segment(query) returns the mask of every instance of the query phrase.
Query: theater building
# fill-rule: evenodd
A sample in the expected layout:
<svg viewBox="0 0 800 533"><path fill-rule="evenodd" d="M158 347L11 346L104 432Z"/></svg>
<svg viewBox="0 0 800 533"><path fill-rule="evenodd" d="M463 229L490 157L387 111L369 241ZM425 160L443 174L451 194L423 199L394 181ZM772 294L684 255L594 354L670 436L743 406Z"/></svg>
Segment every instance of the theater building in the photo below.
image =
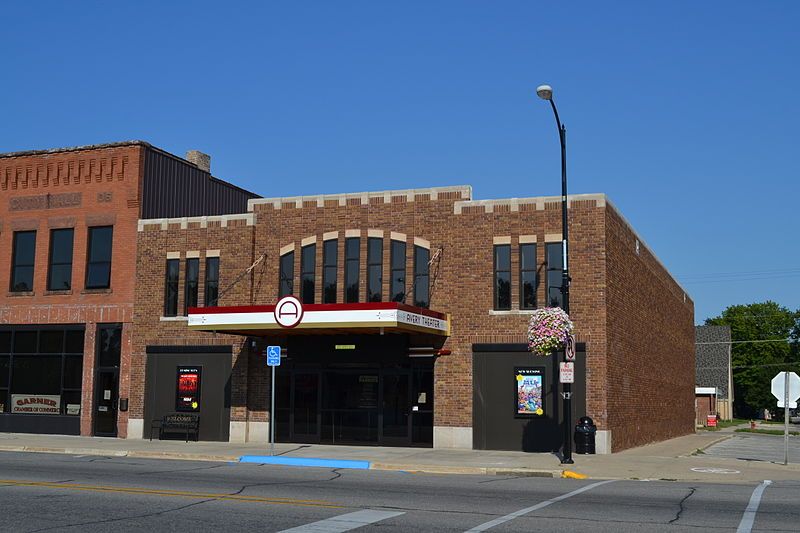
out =
<svg viewBox="0 0 800 533"><path fill-rule="evenodd" d="M200 418L200 439L266 442L270 423L274 423L278 441L292 442L545 451L558 450L563 438L558 366L555 358L532 356L526 349L526 327L531 312L538 307L559 305L562 261L560 197L474 200L470 186L451 187L282 198L253 198L241 212L216 216L142 216L137 225L134 309L130 340L129 437L148 437L154 420L172 412L191 412ZM590 415L598 426L597 451L607 453L692 432L695 378L693 302L603 193L569 196L571 307L578 344L572 418ZM275 414L269 415L271 380L263 349L280 345L283 357L277 370ZM289 294L302 302L295 327L283 327L275 303Z"/></svg>
<svg viewBox="0 0 800 533"><path fill-rule="evenodd" d="M128 433L128 409L136 386L130 379L134 306L137 230L139 219L169 216L219 215L246 210L248 200L257 196L211 177L208 156L192 151L187 161L140 141L0 154L0 274L0 377L0 432L22 432L125 437Z"/></svg>

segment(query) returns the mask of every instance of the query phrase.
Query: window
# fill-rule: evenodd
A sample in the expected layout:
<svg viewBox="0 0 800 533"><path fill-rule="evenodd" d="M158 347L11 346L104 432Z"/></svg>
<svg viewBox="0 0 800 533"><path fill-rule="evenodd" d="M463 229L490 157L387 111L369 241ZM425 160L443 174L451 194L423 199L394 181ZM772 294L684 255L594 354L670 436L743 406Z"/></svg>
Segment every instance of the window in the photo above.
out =
<svg viewBox="0 0 800 533"><path fill-rule="evenodd" d="M219 257L207 257L206 260L205 283L205 306L218 306L219 288Z"/></svg>
<svg viewBox="0 0 800 533"><path fill-rule="evenodd" d="M36 231L21 231L19 232L14 232L13 239L11 280L10 289L13 292L22 292L33 291L33 282L35 251Z"/></svg>
<svg viewBox="0 0 800 533"><path fill-rule="evenodd" d="M188 315L188 309L191 307L198 307L199 273L199 258L190 258L186 260L185 284L184 307L184 315Z"/></svg>
<svg viewBox="0 0 800 533"><path fill-rule="evenodd" d="M494 245L494 310L511 310L511 282L510 245Z"/></svg>
<svg viewBox="0 0 800 533"><path fill-rule="evenodd" d="M51 291L63 290L67 290L71 289L71 284L74 230L71 228L66 229L56 229L51 231L50 238L49 263L47 289Z"/></svg>
<svg viewBox="0 0 800 533"><path fill-rule="evenodd" d="M35 329L23 328L0 328L0 413L31 415L80 415L84 330L72 327L63 327Z"/></svg>
<svg viewBox="0 0 800 533"><path fill-rule="evenodd" d="M429 297L429 272L430 250L419 246L414 246L414 306L421 307L427 308L430 304Z"/></svg>
<svg viewBox="0 0 800 533"><path fill-rule="evenodd" d="M368 238L367 263L367 277L368 285L367 290L369 302L378 302L382 301L382 278L383 238Z"/></svg>
<svg viewBox="0 0 800 533"><path fill-rule="evenodd" d="M311 244L301 248L301 301L305 304L315 304L315 274L316 244Z"/></svg>
<svg viewBox="0 0 800 533"><path fill-rule="evenodd" d="M345 303L353 303L359 301L359 271L360 249L360 238L355 237L345 239Z"/></svg>
<svg viewBox="0 0 800 533"><path fill-rule="evenodd" d="M87 289L101 289L110 287L113 227L111 226L104 226L102 227L93 227L89 228L88 237L88 246L86 278L86 283L85 285Z"/></svg>
<svg viewBox="0 0 800 533"><path fill-rule="evenodd" d="M323 246L323 303L336 303L337 295L337 274L338 252L338 239L334 239L324 241Z"/></svg>
<svg viewBox="0 0 800 533"><path fill-rule="evenodd" d="M166 263L165 296L164 316L177 316L178 296L179 272L179 259L168 259Z"/></svg>
<svg viewBox="0 0 800 533"><path fill-rule="evenodd" d="M561 242L546 244L547 279L547 305L551 307L563 307L563 295L561 291L563 275L563 251Z"/></svg>
<svg viewBox="0 0 800 533"><path fill-rule="evenodd" d="M279 298L293 294L294 259L294 252L289 252L280 257L279 288Z"/></svg>
<svg viewBox="0 0 800 533"><path fill-rule="evenodd" d="M406 243L401 241L392 240L390 253L391 269L391 301L403 303L405 301L406 285Z"/></svg>
<svg viewBox="0 0 800 533"><path fill-rule="evenodd" d="M521 244L519 249L520 257L520 309L536 309L536 290L537 286L536 281L536 244L530 243L528 244Z"/></svg>

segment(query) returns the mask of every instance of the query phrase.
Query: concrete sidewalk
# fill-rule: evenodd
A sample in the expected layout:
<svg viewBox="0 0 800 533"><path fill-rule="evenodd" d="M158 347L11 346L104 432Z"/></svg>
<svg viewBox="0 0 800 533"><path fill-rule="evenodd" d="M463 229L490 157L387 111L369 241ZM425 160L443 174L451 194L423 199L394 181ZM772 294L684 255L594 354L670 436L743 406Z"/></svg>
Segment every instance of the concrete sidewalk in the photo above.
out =
<svg viewBox="0 0 800 533"><path fill-rule="evenodd" d="M276 444L275 454L306 466L315 464L312 459L365 462L370 469L449 474L476 474L559 477L567 470L596 479L640 479L721 482L757 482L766 479L800 479L800 465L781 465L705 456L701 450L730 436L732 431L702 432L609 455L574 455L575 465L561 465L558 457L552 454L503 451L340 446L296 444ZM252 462L268 462L269 445L249 443L161 441L53 435L15 434L0 434L0 451L59 453L63 454L237 462L244 456L256 456Z"/></svg>

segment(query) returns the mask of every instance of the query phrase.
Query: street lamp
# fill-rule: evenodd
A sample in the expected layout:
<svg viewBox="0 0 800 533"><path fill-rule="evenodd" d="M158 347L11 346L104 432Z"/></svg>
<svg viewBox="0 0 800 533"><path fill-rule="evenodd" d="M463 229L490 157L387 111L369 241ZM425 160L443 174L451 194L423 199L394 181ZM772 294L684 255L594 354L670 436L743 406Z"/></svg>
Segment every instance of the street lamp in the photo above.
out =
<svg viewBox="0 0 800 533"><path fill-rule="evenodd" d="M558 130L561 150L561 170L562 192L561 196L562 208L562 249L563 261L561 290L562 294L562 310L569 315L569 286L570 280L568 266L568 229L567 206L567 183L566 160L566 128L560 121L557 109L553 99L553 91L550 85L540 85L536 90L537 95L541 98L550 102L555 118ZM572 453L571 414L571 383L563 383L564 432L564 440L562 464L573 464Z"/></svg>

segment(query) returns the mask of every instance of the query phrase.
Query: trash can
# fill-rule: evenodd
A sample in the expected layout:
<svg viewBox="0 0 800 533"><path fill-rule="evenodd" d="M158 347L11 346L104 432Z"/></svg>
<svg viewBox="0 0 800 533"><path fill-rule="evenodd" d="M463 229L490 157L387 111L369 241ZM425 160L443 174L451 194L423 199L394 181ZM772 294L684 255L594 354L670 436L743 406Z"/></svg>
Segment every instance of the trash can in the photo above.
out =
<svg viewBox="0 0 800 533"><path fill-rule="evenodd" d="M590 417L581 417L575 428L574 438L575 446L575 452L578 454L595 454L595 439L597 428Z"/></svg>

